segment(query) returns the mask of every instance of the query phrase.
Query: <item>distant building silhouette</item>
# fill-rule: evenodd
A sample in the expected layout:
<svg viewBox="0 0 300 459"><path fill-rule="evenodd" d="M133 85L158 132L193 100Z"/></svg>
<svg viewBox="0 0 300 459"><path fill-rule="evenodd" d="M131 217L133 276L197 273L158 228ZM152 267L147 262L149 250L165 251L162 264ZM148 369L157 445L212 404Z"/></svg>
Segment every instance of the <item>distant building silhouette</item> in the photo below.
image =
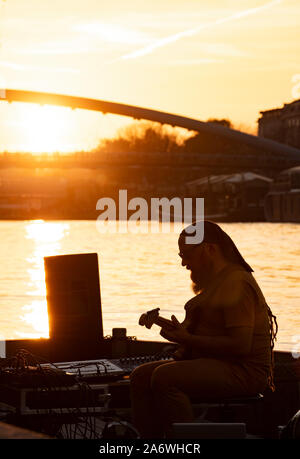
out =
<svg viewBox="0 0 300 459"><path fill-rule="evenodd" d="M267 193L273 180L268 177L248 171L240 173L232 174L212 175L200 178L189 182L185 184L185 195L193 197L204 197L205 201L205 210L206 218L211 218L221 221L264 221L264 200Z"/></svg>
<svg viewBox="0 0 300 459"><path fill-rule="evenodd" d="M300 99L299 99L285 105L281 108L277 108L260 112L261 116L258 120L258 136L274 140L300 149Z"/></svg>

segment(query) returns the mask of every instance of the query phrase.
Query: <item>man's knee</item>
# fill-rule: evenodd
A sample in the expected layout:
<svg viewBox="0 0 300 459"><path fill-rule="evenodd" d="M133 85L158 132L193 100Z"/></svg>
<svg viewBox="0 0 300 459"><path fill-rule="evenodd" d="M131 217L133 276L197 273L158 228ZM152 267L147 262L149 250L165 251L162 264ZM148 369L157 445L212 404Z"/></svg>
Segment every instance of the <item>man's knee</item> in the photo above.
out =
<svg viewBox="0 0 300 459"><path fill-rule="evenodd" d="M142 365L135 368L130 375L130 381L131 385L139 384L141 381L141 380L145 379L147 373L143 367L143 365Z"/></svg>
<svg viewBox="0 0 300 459"><path fill-rule="evenodd" d="M154 369L153 362L149 363L146 363L139 366L134 369L130 375L130 382L133 387L133 385L137 386L150 384L151 377Z"/></svg>
<svg viewBox="0 0 300 459"><path fill-rule="evenodd" d="M152 374L151 381L151 388L152 388L154 392L160 392L166 390L170 385L174 384L173 378L171 376L170 372L170 368L168 368L168 365L162 365L154 370Z"/></svg>

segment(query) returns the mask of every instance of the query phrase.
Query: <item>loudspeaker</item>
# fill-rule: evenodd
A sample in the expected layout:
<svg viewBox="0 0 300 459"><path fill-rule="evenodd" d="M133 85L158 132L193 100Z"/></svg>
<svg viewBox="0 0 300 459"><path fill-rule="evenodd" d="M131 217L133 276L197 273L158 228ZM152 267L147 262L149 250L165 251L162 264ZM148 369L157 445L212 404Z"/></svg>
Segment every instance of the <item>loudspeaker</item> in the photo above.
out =
<svg viewBox="0 0 300 459"><path fill-rule="evenodd" d="M103 338L103 330L100 285L98 261L98 257L97 253L89 253L85 254L78 254L44 257L45 276L47 296L47 305L49 325L49 333L50 339L58 340L67 339L79 339L84 340L86 344L89 342L94 343Z"/></svg>

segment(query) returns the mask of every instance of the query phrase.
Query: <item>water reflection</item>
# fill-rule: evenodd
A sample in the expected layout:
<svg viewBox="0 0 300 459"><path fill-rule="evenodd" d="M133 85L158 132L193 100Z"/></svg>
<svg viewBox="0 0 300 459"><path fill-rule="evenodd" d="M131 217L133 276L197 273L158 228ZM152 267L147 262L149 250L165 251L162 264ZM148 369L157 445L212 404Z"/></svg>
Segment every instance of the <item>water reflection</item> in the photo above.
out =
<svg viewBox="0 0 300 459"><path fill-rule="evenodd" d="M26 233L26 239L32 240L35 246L31 257L27 258L30 267L27 271L30 280L27 283L27 288L26 295L37 298L33 300L21 308L27 312L21 318L34 329L37 333L30 333L29 337L33 338L40 337L49 337L49 331L46 296L46 290L44 268L44 256L57 255L60 251L61 245L61 241L69 231L69 224L57 222L45 222L42 220L30 221L25 227Z"/></svg>
<svg viewBox="0 0 300 459"><path fill-rule="evenodd" d="M113 327L126 326L128 335L144 340L160 340L157 327L150 330L138 326L138 318L143 312L160 306L162 315L169 317L173 313L181 320L185 319L183 306L191 297L189 272L181 267L177 253L177 234L101 234L97 231L95 221L60 221L52 222L36 221L18 222L2 221L0 250L2 262L0 266L0 333L7 339L48 337L47 310L46 306L43 256L52 255L98 252L99 258L99 265L104 335L110 335ZM254 274L272 311L278 317L279 331L275 349L291 350L298 344L300 327L299 310L300 299L299 292L300 264L299 250L300 244L299 225L285 224L284 231L281 224L255 223L251 224L229 223L221 226L234 240L249 264L255 269Z"/></svg>

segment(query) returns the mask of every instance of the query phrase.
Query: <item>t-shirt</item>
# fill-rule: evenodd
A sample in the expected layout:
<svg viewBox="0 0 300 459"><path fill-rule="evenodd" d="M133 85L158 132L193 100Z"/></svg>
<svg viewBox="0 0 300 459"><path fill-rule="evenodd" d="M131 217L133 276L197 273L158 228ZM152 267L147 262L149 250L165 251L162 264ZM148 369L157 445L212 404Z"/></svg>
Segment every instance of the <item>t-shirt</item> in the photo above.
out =
<svg viewBox="0 0 300 459"><path fill-rule="evenodd" d="M231 327L251 327L253 332L251 350L248 355L234 356L230 357L220 354L220 358L241 366L251 375L269 375L271 366L270 329L267 306L265 299L253 275L238 265L231 265L218 274L207 290L188 301L185 306L186 312L186 318L191 320L188 330L191 334L206 336L227 336L227 329ZM209 356L206 351L204 355L196 349L189 349L190 358ZM217 358L215 353L213 357Z"/></svg>

